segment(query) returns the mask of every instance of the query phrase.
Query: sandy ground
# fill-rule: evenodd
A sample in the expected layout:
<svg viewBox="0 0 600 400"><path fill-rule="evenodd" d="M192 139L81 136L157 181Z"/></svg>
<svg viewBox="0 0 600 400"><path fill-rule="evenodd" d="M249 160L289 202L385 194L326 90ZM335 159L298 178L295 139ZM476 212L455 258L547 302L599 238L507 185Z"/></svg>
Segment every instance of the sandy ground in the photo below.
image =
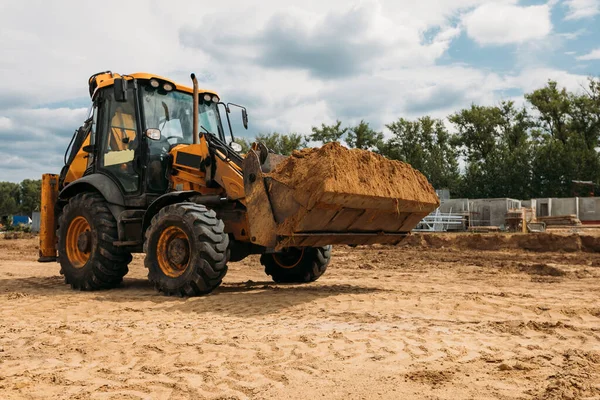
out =
<svg viewBox="0 0 600 400"><path fill-rule="evenodd" d="M210 296L188 299L161 297L147 282L141 256L136 256L121 288L102 292L74 292L62 282L57 263L37 264L36 239L0 240L0 398L101 399L206 399L403 399L507 399L600 398L600 258L597 252L532 252L519 249L482 251L441 245L401 247L338 247L327 273L317 282L309 285L280 285L269 282L256 257L232 264L222 287Z"/></svg>

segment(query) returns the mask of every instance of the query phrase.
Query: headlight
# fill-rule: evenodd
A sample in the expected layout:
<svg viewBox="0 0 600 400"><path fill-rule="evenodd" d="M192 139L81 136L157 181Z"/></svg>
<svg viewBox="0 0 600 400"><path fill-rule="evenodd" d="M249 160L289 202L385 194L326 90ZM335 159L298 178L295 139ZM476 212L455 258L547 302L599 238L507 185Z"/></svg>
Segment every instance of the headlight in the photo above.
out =
<svg viewBox="0 0 600 400"><path fill-rule="evenodd" d="M214 96L213 95L212 100L214 103L218 103L219 102L219 98L216 96Z"/></svg>
<svg viewBox="0 0 600 400"><path fill-rule="evenodd" d="M153 79L150 80L150 85L154 88L158 88L159 86L159 82L157 80Z"/></svg>
<svg viewBox="0 0 600 400"><path fill-rule="evenodd" d="M169 83L165 83L163 86L163 89L168 92L172 90L173 90L173 85Z"/></svg>
<svg viewBox="0 0 600 400"><path fill-rule="evenodd" d="M208 102L212 101L211 100L211 98L210 94L205 94L204 96L204 100Z"/></svg>

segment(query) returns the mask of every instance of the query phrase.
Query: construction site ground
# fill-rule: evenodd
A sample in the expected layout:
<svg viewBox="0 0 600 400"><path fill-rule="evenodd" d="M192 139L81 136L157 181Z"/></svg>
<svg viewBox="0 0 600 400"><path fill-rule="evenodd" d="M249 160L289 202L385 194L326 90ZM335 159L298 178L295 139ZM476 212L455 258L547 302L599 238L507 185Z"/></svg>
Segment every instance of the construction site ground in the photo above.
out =
<svg viewBox="0 0 600 400"><path fill-rule="evenodd" d="M600 398L600 256L597 237L589 232L581 237L567 233L563 235L420 235L399 246L335 247L329 271L317 282L306 285L274 284L264 273L256 255L231 266L222 286L209 296L185 299L161 296L147 281L142 256L136 254L121 288L98 292L76 292L64 284L57 263L37 264L37 239L0 240L0 398L81 399L378 399L559 399Z"/></svg>

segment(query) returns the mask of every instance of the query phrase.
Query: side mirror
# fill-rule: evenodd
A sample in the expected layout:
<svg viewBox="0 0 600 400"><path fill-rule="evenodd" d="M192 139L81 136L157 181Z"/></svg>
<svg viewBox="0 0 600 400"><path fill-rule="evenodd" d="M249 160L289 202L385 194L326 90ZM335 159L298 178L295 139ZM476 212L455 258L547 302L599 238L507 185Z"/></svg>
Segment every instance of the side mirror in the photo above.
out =
<svg viewBox="0 0 600 400"><path fill-rule="evenodd" d="M242 117L243 125L247 131L248 128L248 116L247 112L245 108L242 108Z"/></svg>
<svg viewBox="0 0 600 400"><path fill-rule="evenodd" d="M128 85L127 81L123 78L115 78L114 81L113 87L115 100L118 102L127 102L128 98L127 93L128 95Z"/></svg>
<svg viewBox="0 0 600 400"><path fill-rule="evenodd" d="M242 152L242 147L239 143L235 142L231 142L229 145L234 151L238 153Z"/></svg>
<svg viewBox="0 0 600 400"><path fill-rule="evenodd" d="M161 133L160 129L154 128L148 128L145 133L146 137L152 140L160 140L161 138Z"/></svg>

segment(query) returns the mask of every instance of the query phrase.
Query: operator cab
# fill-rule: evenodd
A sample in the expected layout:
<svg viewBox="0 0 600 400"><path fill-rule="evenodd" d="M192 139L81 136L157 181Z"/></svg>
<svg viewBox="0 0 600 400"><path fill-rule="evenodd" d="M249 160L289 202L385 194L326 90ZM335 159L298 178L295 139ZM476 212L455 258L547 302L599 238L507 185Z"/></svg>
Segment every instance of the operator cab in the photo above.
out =
<svg viewBox="0 0 600 400"><path fill-rule="evenodd" d="M75 134L65 159L66 167L60 177L66 185L77 178L69 175L70 165L75 162L86 163L86 174L93 172L104 174L120 186L127 202L132 206L145 206L155 198L169 190L169 169L171 165L170 151L176 146L193 144L193 100L192 89L155 75L140 73L123 76L106 71L92 76L89 80L89 88L93 103L88 120ZM236 154L240 146L233 142L233 134L229 120L230 104L221 103L217 94L211 91L201 90L199 94L198 115L198 128L218 149L224 149L231 158L241 162L241 158ZM221 110L225 110L231 139L227 140L223 127ZM242 107L243 125L247 128L247 111ZM74 145L84 143L83 147Z"/></svg>

